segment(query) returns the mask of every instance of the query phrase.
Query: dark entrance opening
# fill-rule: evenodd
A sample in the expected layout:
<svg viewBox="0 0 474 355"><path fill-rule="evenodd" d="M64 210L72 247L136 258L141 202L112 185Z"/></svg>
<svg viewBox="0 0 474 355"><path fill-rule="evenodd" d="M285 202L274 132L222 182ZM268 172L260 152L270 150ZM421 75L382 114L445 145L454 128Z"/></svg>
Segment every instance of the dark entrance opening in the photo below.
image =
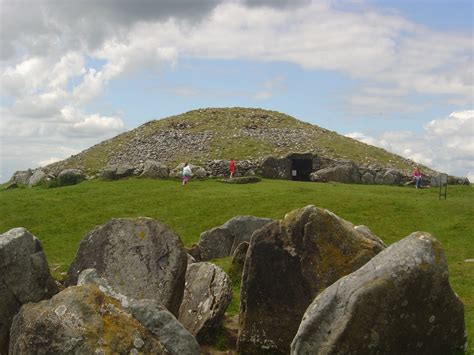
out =
<svg viewBox="0 0 474 355"><path fill-rule="evenodd" d="M310 175L312 171L312 159L292 159L292 180L299 181L310 181Z"/></svg>

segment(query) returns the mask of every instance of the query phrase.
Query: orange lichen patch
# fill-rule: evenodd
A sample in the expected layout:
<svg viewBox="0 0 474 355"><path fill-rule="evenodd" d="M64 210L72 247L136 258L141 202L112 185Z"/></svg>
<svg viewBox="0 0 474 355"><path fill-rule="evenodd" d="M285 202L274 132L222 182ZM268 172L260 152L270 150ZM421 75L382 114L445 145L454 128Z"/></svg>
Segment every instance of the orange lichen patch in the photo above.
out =
<svg viewBox="0 0 474 355"><path fill-rule="evenodd" d="M96 326L91 326L88 332L92 335L91 339L95 339L100 344L100 348L106 353L129 353L135 346L137 339L141 339L140 343L143 343L143 349L137 349L138 351L151 352L162 352L163 349L160 343L143 325L130 314L123 309L119 301L101 292L96 285L91 285L89 295L92 307L90 311L95 313L100 319Z"/></svg>
<svg viewBox="0 0 474 355"><path fill-rule="evenodd" d="M145 231L141 230L142 231L138 232L138 237L143 240L145 237Z"/></svg>

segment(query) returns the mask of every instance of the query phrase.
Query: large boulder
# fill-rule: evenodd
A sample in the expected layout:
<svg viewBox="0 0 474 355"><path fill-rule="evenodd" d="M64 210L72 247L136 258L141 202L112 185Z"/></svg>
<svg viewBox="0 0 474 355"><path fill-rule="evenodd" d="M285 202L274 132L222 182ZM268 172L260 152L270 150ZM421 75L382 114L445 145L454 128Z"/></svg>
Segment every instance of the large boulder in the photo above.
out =
<svg viewBox="0 0 474 355"><path fill-rule="evenodd" d="M361 183L366 184L374 184L374 176L373 174L369 172L365 172L361 177Z"/></svg>
<svg viewBox="0 0 474 355"><path fill-rule="evenodd" d="M97 285L88 285L71 287L64 290L49 300L34 304L32 303L23 306L12 324L9 354L91 354L108 353L125 354L152 353L165 354L165 349L158 339L144 326L129 313L125 312L119 301L103 293Z"/></svg>
<svg viewBox="0 0 474 355"><path fill-rule="evenodd" d="M37 302L50 297L57 293L58 289L54 280L51 276L47 262L40 241L24 228L14 228L5 233L0 235L0 350L0 354L7 354L10 327L13 318L23 304L30 302Z"/></svg>
<svg viewBox="0 0 474 355"><path fill-rule="evenodd" d="M155 299L169 309L173 314L177 314L183 296L187 257L179 237L164 225L154 219L141 217L135 218L113 219L87 233L81 242L76 256L68 272L66 284L71 285L76 284L79 273L84 270L90 268L96 269L99 275L107 279L111 286L120 293L135 299Z"/></svg>
<svg viewBox="0 0 474 355"><path fill-rule="evenodd" d="M305 313L297 334L292 343L291 354L339 354L343 353L366 354L447 354L462 353L466 343L463 304L452 290L449 284L447 267L442 247L438 241L428 233L416 232L387 248L358 270L333 284L316 297Z"/></svg>
<svg viewBox="0 0 474 355"><path fill-rule="evenodd" d="M117 292L110 286L107 280L99 276L95 269L85 269L79 276L78 285L94 284L99 286L99 289L107 295L119 301L124 310L128 312L152 333L160 342L169 354L184 355L199 354L199 345L195 337L163 306L155 300L149 299L135 300Z"/></svg>
<svg viewBox="0 0 474 355"><path fill-rule="evenodd" d="M331 181L345 183L360 183L361 179L358 166L352 162L347 162L345 163L339 164L333 167L324 168L317 171L311 177L312 181Z"/></svg>
<svg viewBox="0 0 474 355"><path fill-rule="evenodd" d="M260 173L263 177L267 178L278 179L291 179L291 160L284 158L276 158L271 156L265 158L262 163L260 169Z"/></svg>
<svg viewBox="0 0 474 355"><path fill-rule="evenodd" d="M376 175L374 180L376 184L379 184L392 185L401 183L402 179L402 175L398 170L390 169L386 171L384 171L378 172Z"/></svg>
<svg viewBox="0 0 474 355"><path fill-rule="evenodd" d="M186 276L186 284L182 303L180 307L178 320L201 342L212 341L216 334L216 329L220 326L226 310L232 298L232 287L230 278L224 271L215 265L207 262L199 262L188 265Z"/></svg>
<svg viewBox="0 0 474 355"><path fill-rule="evenodd" d="M220 226L204 232L200 235L199 246L201 259L205 261L215 258L220 258L230 256L238 245L245 241L249 241L253 233L260 228L275 220L268 218L260 218L252 216L236 216Z"/></svg>
<svg viewBox="0 0 474 355"><path fill-rule="evenodd" d="M287 214L282 221L268 224L253 234L247 254L242 279L241 293L240 324L238 343L238 350L243 353L254 354L266 353L283 354L288 353L291 341L295 335L305 310L319 292L340 278L358 269L384 248L380 243L368 238L350 223L338 217L329 211L313 206L308 206Z"/></svg>
<svg viewBox="0 0 474 355"><path fill-rule="evenodd" d="M33 174L32 170L30 169L23 171L16 171L13 175L11 179L13 181L19 186L24 186L28 185L29 181L29 180Z"/></svg>
<svg viewBox="0 0 474 355"><path fill-rule="evenodd" d="M64 170L63 170L58 174L57 179L59 186L72 185L79 183L84 180L85 180L85 176L83 172L81 170L77 169L66 169Z"/></svg>
<svg viewBox="0 0 474 355"><path fill-rule="evenodd" d="M37 169L32 175L29 179L28 184L31 187L35 186L47 180L47 174L41 169Z"/></svg>
<svg viewBox="0 0 474 355"><path fill-rule="evenodd" d="M149 160L145 162L142 173L141 173L140 177L159 178L167 178L169 175L169 169L165 164L151 160Z"/></svg>
<svg viewBox="0 0 474 355"><path fill-rule="evenodd" d="M108 165L102 170L101 176L105 179L110 180L115 180L133 176L135 172L135 168L130 164L124 163L120 164L116 164Z"/></svg>
<svg viewBox="0 0 474 355"><path fill-rule="evenodd" d="M199 166L193 166L192 168L192 172L195 178L201 179L205 179L207 177L207 173L205 169L203 167Z"/></svg>

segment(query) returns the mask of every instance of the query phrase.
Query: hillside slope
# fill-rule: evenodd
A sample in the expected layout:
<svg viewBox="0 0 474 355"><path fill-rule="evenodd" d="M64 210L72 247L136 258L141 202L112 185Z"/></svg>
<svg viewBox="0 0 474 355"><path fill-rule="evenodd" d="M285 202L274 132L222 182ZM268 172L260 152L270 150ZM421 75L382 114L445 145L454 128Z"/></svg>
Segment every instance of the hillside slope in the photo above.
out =
<svg viewBox="0 0 474 355"><path fill-rule="evenodd" d="M311 153L330 158L351 160L361 165L373 165L386 168L391 167L401 170L411 171L414 162L376 147L368 145L317 126L303 122L285 114L261 109L241 108L210 108L195 110L179 115L148 122L132 130L100 143L68 159L50 165L46 168L54 173L66 168L79 168L89 174L98 173L106 164L127 163L136 165L150 159L162 162L172 167L183 161L189 161L195 164L202 164L210 160L218 159L257 160L269 155L277 157L292 153Z"/></svg>

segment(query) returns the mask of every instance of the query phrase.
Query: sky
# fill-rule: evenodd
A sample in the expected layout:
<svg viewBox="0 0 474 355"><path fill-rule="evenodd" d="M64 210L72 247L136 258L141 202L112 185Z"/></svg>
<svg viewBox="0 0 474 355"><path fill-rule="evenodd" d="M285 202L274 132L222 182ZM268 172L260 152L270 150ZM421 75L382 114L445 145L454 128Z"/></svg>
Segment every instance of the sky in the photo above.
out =
<svg viewBox="0 0 474 355"><path fill-rule="evenodd" d="M6 182L15 171L42 166L64 159L108 138L152 120L207 107L257 107L283 112L299 119L388 150L440 171L474 180L474 51L473 0L118 0L0 0L0 182Z"/></svg>

